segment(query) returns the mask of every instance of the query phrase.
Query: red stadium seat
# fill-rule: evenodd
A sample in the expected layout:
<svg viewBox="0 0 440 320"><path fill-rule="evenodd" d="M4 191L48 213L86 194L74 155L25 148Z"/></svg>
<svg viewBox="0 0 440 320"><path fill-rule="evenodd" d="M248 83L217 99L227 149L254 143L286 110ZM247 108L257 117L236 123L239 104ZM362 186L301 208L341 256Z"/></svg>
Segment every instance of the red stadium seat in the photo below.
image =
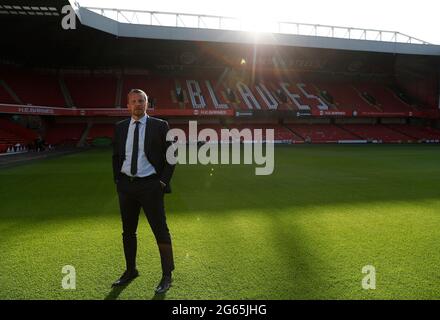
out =
<svg viewBox="0 0 440 320"><path fill-rule="evenodd" d="M46 143L54 145L74 145L80 140L81 136L84 131L86 127L86 123L80 123L76 124L72 123L58 123L52 125L48 128L47 133L45 139Z"/></svg>
<svg viewBox="0 0 440 320"><path fill-rule="evenodd" d="M59 107L64 107L66 104L60 88L58 77L56 75L40 74L35 72L21 71L7 72L3 77L4 80L7 84L15 93L22 102L27 105ZM6 102L0 101L0 103L16 103L15 101L11 101L11 98L4 101Z"/></svg>
<svg viewBox="0 0 440 320"><path fill-rule="evenodd" d="M356 135L364 139L369 140L373 140L391 143L395 143L406 142L411 141L411 137L407 135L393 130L384 125L380 124L345 124L340 126Z"/></svg>
<svg viewBox="0 0 440 320"><path fill-rule="evenodd" d="M342 129L335 125L329 124L291 124L287 126L290 129L306 141L314 143L333 143L337 142L341 140L359 140L359 138L352 134Z"/></svg>
<svg viewBox="0 0 440 320"><path fill-rule="evenodd" d="M107 75L65 75L64 80L69 91L75 107L80 108L114 108L116 100L116 85L117 81L115 76Z"/></svg>

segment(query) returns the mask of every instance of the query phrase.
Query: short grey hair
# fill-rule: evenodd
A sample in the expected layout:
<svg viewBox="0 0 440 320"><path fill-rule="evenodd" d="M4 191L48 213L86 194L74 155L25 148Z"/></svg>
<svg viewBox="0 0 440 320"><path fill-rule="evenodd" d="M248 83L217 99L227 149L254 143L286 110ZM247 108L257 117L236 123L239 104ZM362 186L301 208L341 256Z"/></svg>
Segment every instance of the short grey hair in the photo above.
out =
<svg viewBox="0 0 440 320"><path fill-rule="evenodd" d="M140 94L144 96L146 102L148 102L148 97L147 95L143 90L139 89L132 89L128 92L127 97L127 99L129 95L133 93Z"/></svg>

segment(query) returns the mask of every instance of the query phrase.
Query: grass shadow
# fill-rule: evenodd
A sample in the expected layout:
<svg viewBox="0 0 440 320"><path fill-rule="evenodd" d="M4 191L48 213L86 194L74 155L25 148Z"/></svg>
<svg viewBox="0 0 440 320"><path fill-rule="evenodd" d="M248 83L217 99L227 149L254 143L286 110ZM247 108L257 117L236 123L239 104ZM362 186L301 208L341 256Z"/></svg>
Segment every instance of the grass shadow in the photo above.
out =
<svg viewBox="0 0 440 320"><path fill-rule="evenodd" d="M115 287L114 286L104 299L105 300L117 300L119 296L131 283L134 279L128 283L124 285Z"/></svg>
<svg viewBox="0 0 440 320"><path fill-rule="evenodd" d="M151 299L152 300L165 300L166 298L166 293L158 294L160 293L155 293Z"/></svg>

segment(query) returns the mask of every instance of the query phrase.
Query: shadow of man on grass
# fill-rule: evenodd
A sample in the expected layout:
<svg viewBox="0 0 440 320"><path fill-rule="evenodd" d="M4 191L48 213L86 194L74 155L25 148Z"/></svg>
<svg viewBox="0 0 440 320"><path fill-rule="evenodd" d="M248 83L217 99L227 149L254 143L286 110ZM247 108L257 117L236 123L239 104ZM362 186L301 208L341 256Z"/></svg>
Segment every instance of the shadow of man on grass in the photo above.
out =
<svg viewBox="0 0 440 320"><path fill-rule="evenodd" d="M133 280L132 279L129 283L125 284L126 285L112 287L111 291L110 291L104 299L105 300L117 300L119 296L122 292L124 290L130 285Z"/></svg>
<svg viewBox="0 0 440 320"><path fill-rule="evenodd" d="M112 287L111 291L110 291L104 299L105 300L117 300L119 296L122 292L124 290L130 285L133 280L128 283L124 285L120 286ZM155 293L151 299L152 300L165 300L166 298L166 292L164 293Z"/></svg>

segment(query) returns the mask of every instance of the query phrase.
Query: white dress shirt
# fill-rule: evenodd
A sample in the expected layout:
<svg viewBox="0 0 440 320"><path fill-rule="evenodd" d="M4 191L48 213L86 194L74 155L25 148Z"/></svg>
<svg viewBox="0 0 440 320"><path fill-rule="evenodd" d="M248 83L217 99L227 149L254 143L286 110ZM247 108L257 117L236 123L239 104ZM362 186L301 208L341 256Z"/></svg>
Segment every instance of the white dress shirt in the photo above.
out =
<svg viewBox="0 0 440 320"><path fill-rule="evenodd" d="M156 173L156 171L152 164L148 160L144 152L145 132L147 124L148 115L146 115L137 121L139 121L139 138L138 151L137 172L135 177L144 177L149 176ZM131 171L131 162L133 147L133 142L135 127L136 129L135 119L131 118L129 126L126 144L125 153L126 157L121 168L121 172L129 176L132 176Z"/></svg>

